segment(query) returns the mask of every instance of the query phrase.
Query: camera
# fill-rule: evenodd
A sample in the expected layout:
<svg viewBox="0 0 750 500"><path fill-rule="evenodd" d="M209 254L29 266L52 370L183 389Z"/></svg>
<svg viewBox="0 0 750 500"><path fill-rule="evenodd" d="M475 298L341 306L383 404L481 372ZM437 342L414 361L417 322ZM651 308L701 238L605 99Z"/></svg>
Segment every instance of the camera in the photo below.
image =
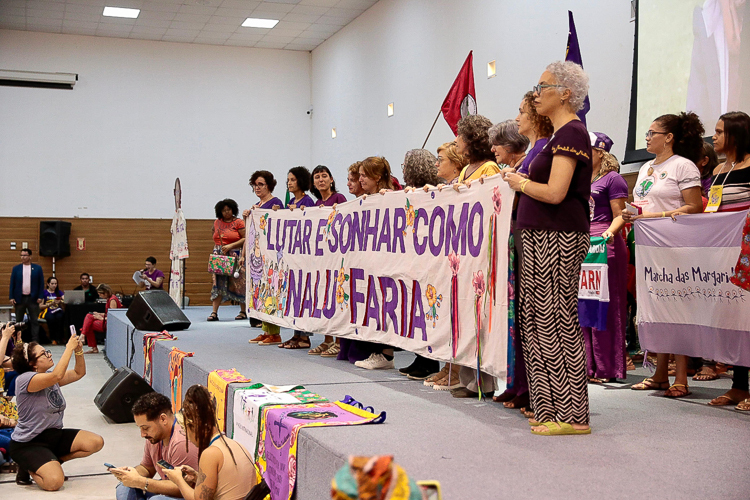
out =
<svg viewBox="0 0 750 500"><path fill-rule="evenodd" d="M16 331L20 331L24 329L28 326L27 322L19 322L11 321L6 324L6 328L8 326L15 326Z"/></svg>

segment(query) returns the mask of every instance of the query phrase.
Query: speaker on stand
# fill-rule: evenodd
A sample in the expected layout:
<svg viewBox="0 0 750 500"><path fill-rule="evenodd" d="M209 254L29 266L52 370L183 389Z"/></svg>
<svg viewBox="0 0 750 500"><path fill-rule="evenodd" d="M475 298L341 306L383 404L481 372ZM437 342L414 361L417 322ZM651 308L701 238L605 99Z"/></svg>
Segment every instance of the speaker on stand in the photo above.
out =
<svg viewBox="0 0 750 500"><path fill-rule="evenodd" d="M59 221L40 221L39 252L40 256L61 257L70 256L70 239L71 222Z"/></svg>
<svg viewBox="0 0 750 500"><path fill-rule="evenodd" d="M138 293L134 298L126 314L131 323L139 330L157 332L165 330L170 331L177 331L189 328L191 323L184 313L165 290L146 290Z"/></svg>

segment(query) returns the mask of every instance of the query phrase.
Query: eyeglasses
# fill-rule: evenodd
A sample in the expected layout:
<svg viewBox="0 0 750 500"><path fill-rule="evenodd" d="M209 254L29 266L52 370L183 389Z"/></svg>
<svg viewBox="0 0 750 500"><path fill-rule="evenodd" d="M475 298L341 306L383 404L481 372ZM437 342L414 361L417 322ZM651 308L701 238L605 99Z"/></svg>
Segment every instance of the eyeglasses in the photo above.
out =
<svg viewBox="0 0 750 500"><path fill-rule="evenodd" d="M662 132L651 130L650 130L645 133L645 137L646 139L650 139L655 135L657 134L666 135L669 133L667 132Z"/></svg>
<svg viewBox="0 0 750 500"><path fill-rule="evenodd" d="M438 163L442 162L445 158L446 157L441 156L437 156L437 161Z"/></svg>
<svg viewBox="0 0 750 500"><path fill-rule="evenodd" d="M550 88L567 88L563 85L543 84L538 84L534 86L533 85L532 90L535 94L540 95L543 89Z"/></svg>
<svg viewBox="0 0 750 500"><path fill-rule="evenodd" d="M42 355L47 357L50 358L52 357L52 352L50 350L46 350L39 356L41 357Z"/></svg>
<svg viewBox="0 0 750 500"><path fill-rule="evenodd" d="M257 184L252 184L250 185L254 188L252 189L260 189L268 186L266 185L268 184L255 183Z"/></svg>

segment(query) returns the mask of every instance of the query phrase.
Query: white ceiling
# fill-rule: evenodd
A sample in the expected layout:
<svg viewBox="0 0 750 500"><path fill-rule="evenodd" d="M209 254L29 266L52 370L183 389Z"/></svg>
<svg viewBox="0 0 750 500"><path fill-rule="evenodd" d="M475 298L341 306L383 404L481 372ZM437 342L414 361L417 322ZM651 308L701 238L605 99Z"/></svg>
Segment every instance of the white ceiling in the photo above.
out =
<svg viewBox="0 0 750 500"><path fill-rule="evenodd" d="M7 29L188 43L311 51L378 1L376 0L0 0L0 29ZM105 6L141 9L139 17L135 19L104 17L102 13ZM273 29L245 28L240 25L249 17L281 20Z"/></svg>

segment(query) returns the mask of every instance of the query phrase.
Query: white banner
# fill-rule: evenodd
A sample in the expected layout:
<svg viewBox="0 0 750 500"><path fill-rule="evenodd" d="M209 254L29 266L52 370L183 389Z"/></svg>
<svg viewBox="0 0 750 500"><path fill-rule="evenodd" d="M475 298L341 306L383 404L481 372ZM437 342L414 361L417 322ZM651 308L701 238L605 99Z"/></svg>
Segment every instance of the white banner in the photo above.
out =
<svg viewBox="0 0 750 500"><path fill-rule="evenodd" d="M747 212L683 215L673 222L670 218L638 220L635 226L636 258L636 274L638 309L637 319L640 342L644 349L705 358L743 366L750 366L750 294L730 282L740 253L743 226Z"/></svg>
<svg viewBox="0 0 750 500"><path fill-rule="evenodd" d="M360 198L337 206L275 211L253 210L247 221L247 309L250 316L285 327L396 346L431 358L476 367L501 378L506 375L508 241L513 192L498 174L468 188L462 185L457 193L452 187L406 193L399 191Z"/></svg>

